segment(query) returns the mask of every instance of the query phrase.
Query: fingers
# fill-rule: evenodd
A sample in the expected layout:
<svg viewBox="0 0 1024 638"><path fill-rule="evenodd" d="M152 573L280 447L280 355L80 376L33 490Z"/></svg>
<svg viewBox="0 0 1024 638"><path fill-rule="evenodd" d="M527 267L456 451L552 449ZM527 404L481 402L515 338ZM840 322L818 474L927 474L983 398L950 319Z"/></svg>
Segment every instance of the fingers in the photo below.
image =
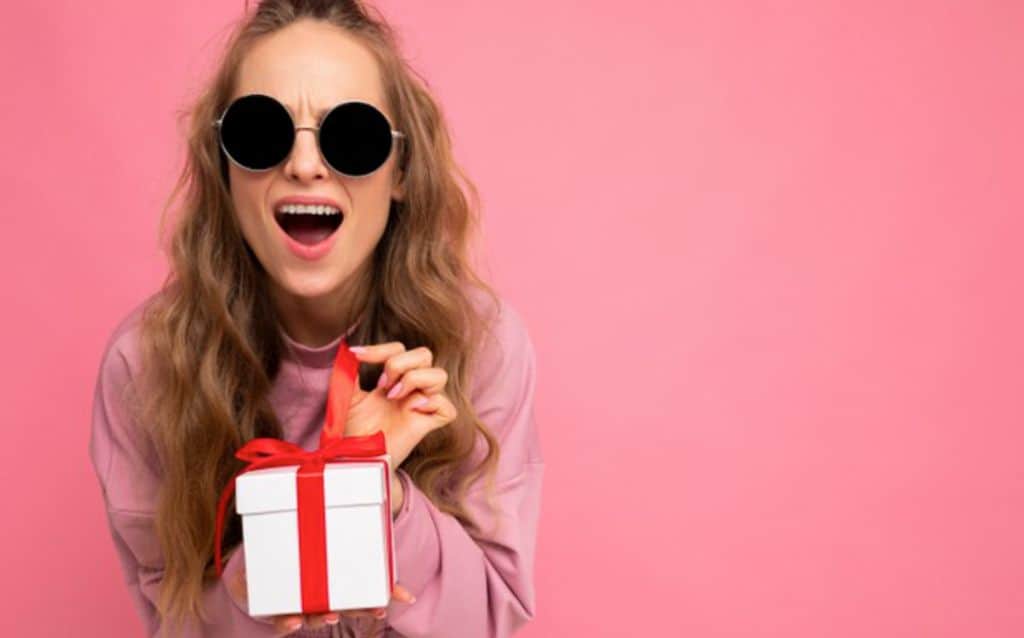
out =
<svg viewBox="0 0 1024 638"><path fill-rule="evenodd" d="M410 591L400 584L396 583L392 592L392 598L400 602L409 603L415 602L415 598Z"/></svg>
<svg viewBox="0 0 1024 638"><path fill-rule="evenodd" d="M326 625L337 624L342 616L353 618L362 617L369 617L381 619L386 617L386 608L371 608L369 609L356 609L337 611L324 614L292 615L281 615L273 617L273 622L278 635L282 636L290 634L305 626L311 629L317 629Z"/></svg>
<svg viewBox="0 0 1024 638"><path fill-rule="evenodd" d="M273 617L273 623L276 631L279 636L287 635L301 628L304 616L300 615L281 615Z"/></svg>
<svg viewBox="0 0 1024 638"><path fill-rule="evenodd" d="M408 396L400 403L403 410L410 409L430 418L430 430L436 429L452 422L457 416L457 410L448 397L444 394L425 395L419 392L414 392Z"/></svg>
<svg viewBox="0 0 1024 638"><path fill-rule="evenodd" d="M375 608L371 609L360 609L346 610L339 613L347 617L371 617L380 619L386 617L386 609L382 608Z"/></svg>
<svg viewBox="0 0 1024 638"><path fill-rule="evenodd" d="M337 624L340 620L339 612L332 612L325 614L310 614L305 616L306 621L305 623L307 627L314 629L320 628L328 624Z"/></svg>
<svg viewBox="0 0 1024 638"><path fill-rule="evenodd" d="M400 400L417 390L427 395L437 394L443 391L448 381L448 372L442 368L429 367L425 368L417 368L406 371L386 395L388 399Z"/></svg>
<svg viewBox="0 0 1024 638"><path fill-rule="evenodd" d="M378 381L377 388L382 388L387 392L393 389L400 382L402 377L407 371L417 368L428 368L432 366L433 360L433 353L426 347L422 346L406 351L404 344L400 342L390 342L382 344L350 347L358 360L370 363L384 363L384 369ZM436 383L436 379L432 379L430 383ZM388 397L395 398L396 394Z"/></svg>
<svg viewBox="0 0 1024 638"><path fill-rule="evenodd" d="M370 363L385 363L389 358L406 351L405 345L396 341L379 344L358 346L350 346L350 349L359 361Z"/></svg>
<svg viewBox="0 0 1024 638"><path fill-rule="evenodd" d="M390 399L395 397L389 392L401 384L403 375L410 370L417 368L428 368L432 366L433 354L428 348L422 346L414 349L396 354L387 359L384 365L384 369L379 379L377 387L386 390Z"/></svg>
<svg viewBox="0 0 1024 638"><path fill-rule="evenodd" d="M364 608L329 612L325 614L293 615L281 615L273 617L274 626L279 636L284 636L292 633L305 626L311 629L317 629L327 625L337 624L342 616L349 618L368 617L382 619L387 616L387 608ZM415 601L415 597L406 588L396 583L392 593L393 599L402 602L411 603Z"/></svg>

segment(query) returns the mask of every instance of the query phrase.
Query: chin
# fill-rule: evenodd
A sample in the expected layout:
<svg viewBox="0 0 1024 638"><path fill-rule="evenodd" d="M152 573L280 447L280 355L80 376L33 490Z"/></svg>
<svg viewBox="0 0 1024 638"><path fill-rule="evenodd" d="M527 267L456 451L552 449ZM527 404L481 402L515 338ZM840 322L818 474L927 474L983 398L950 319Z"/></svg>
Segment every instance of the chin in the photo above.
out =
<svg viewBox="0 0 1024 638"><path fill-rule="evenodd" d="M278 286L284 291L293 296L307 298L318 298L329 294L340 286L342 278L338 276L337 271L325 268L326 272L286 272L280 277L275 278Z"/></svg>

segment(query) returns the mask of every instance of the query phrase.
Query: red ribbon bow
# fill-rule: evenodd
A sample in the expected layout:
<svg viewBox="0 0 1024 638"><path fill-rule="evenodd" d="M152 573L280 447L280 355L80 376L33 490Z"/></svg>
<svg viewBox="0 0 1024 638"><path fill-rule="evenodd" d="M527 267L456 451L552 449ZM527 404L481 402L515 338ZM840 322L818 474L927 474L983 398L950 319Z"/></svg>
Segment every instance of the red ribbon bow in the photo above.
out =
<svg viewBox="0 0 1024 638"><path fill-rule="evenodd" d="M382 430L370 435L344 437L344 427L354 385L357 381L358 362L343 337L336 357L330 381L325 421L318 449L309 451L287 441L264 437L250 440L234 454L249 464L234 475L222 492L218 505L215 528L215 564L218 577L222 575L222 543L224 520L227 504L234 491L237 477L245 472L265 468L299 464L297 472L297 507L300 545L303 612L328 612L326 548L323 473L326 462L386 455L386 440ZM386 521L390 524L390 511L386 511ZM390 501L390 487L386 482L388 499Z"/></svg>

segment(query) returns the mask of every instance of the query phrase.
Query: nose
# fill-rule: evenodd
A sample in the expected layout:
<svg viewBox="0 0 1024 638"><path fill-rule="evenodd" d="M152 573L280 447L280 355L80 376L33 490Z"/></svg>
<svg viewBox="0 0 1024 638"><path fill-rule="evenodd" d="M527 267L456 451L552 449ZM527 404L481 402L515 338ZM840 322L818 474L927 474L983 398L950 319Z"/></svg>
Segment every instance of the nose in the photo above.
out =
<svg viewBox="0 0 1024 638"><path fill-rule="evenodd" d="M319 152L317 141L317 128L310 126L297 127L293 147L285 165L285 174L291 179L299 181L309 181L326 178L328 171Z"/></svg>

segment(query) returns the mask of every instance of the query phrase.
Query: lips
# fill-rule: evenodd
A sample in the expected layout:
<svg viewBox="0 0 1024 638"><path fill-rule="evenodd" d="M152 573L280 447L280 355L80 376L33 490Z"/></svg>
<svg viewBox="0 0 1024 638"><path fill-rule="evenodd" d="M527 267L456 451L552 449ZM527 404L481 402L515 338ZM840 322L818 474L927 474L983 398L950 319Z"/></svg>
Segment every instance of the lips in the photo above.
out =
<svg viewBox="0 0 1024 638"><path fill-rule="evenodd" d="M294 255L307 260L317 260L327 254L331 249L338 234L338 229L344 223L345 211L335 200L326 197L305 195L295 195L282 198L273 203L273 214L276 224L280 230L283 242Z"/></svg>
<svg viewBox="0 0 1024 638"><path fill-rule="evenodd" d="M314 246L320 243L332 235L342 225L343 217L342 213L315 214L276 212L274 217L280 228L290 237L303 245Z"/></svg>

